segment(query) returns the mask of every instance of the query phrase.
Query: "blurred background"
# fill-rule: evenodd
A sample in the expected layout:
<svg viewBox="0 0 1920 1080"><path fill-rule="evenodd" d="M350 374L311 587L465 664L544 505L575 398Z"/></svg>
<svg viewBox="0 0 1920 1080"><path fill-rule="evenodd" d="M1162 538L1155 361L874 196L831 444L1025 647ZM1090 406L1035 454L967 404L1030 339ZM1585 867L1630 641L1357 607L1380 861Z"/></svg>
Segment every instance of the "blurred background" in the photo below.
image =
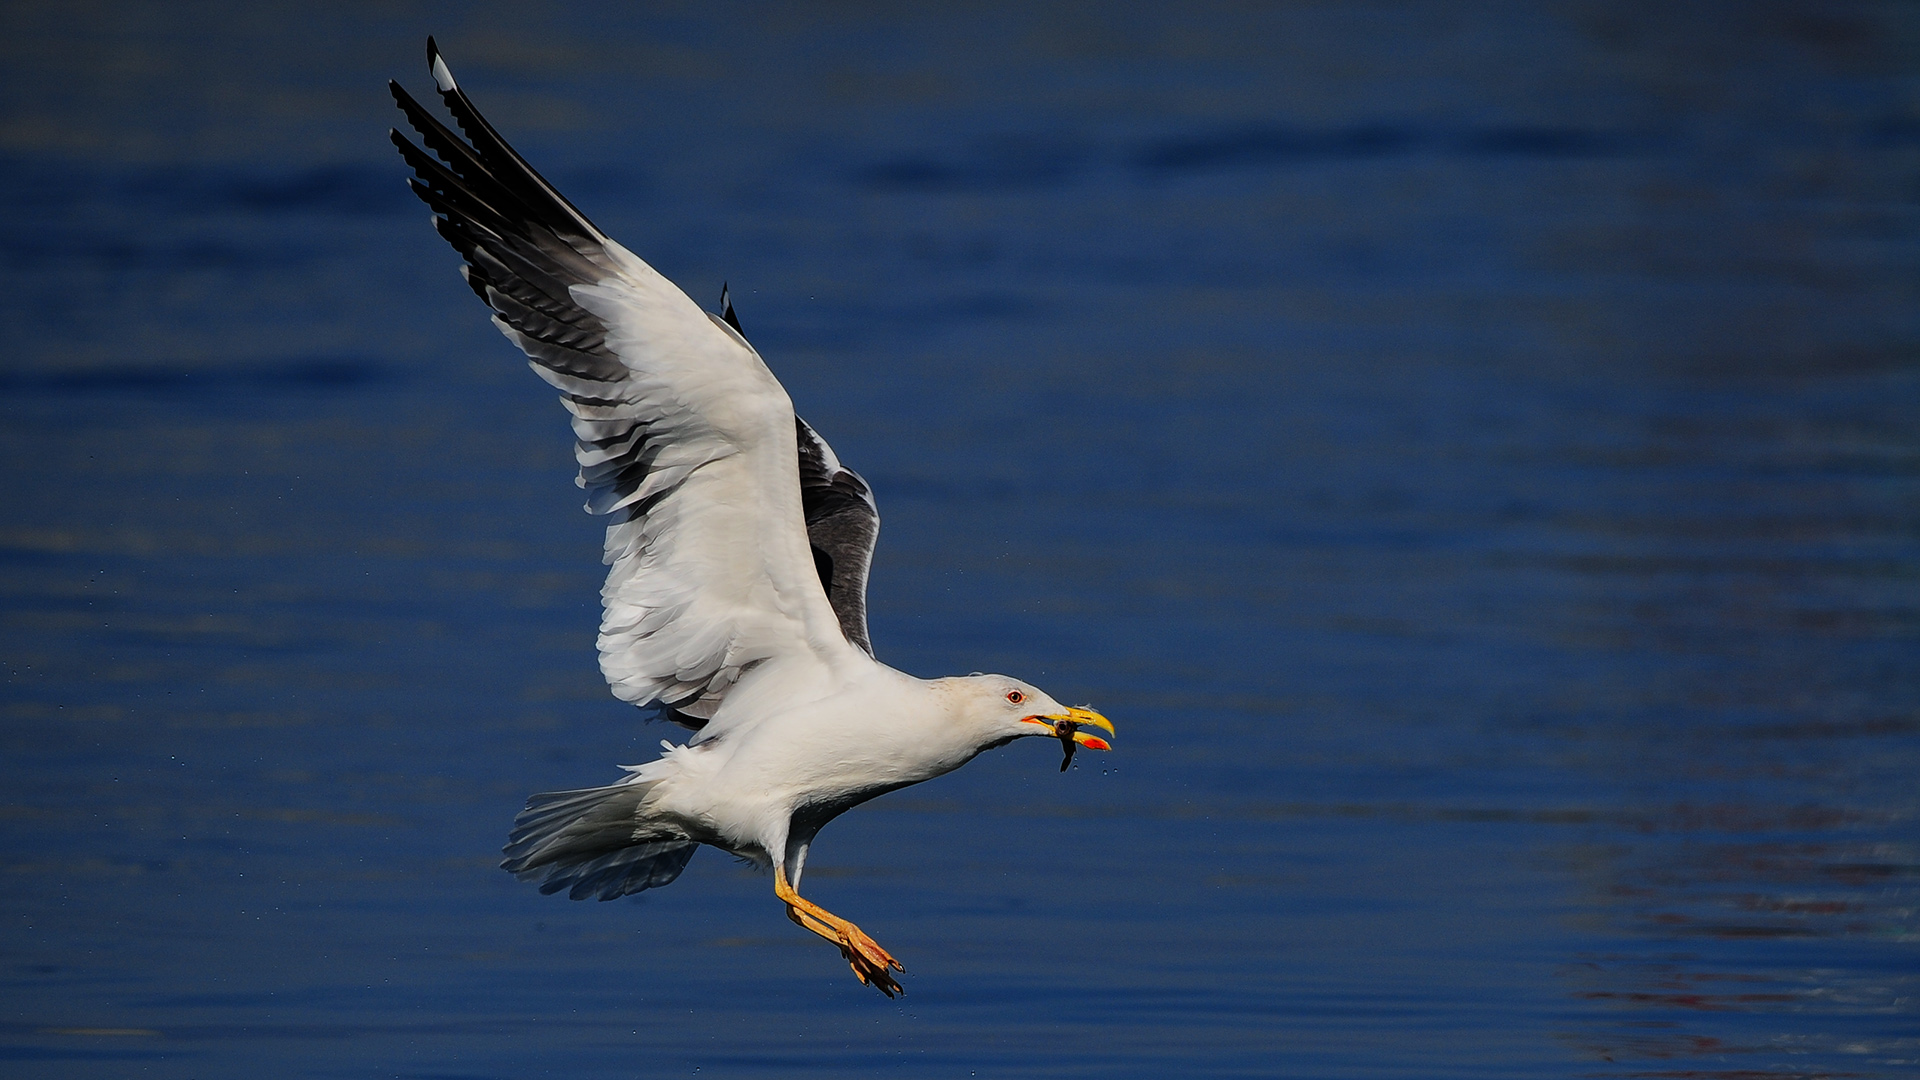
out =
<svg viewBox="0 0 1920 1080"><path fill-rule="evenodd" d="M1067 1076L1883 1078L1920 1074L1920 9L1906 3L1440 3L867 5L8 4L0 37L0 658L1 1062L19 1077ZM876 489L884 523L870 597L879 657L919 676L1005 670L1114 718L1118 748L1057 774L1055 747L1021 743L845 816L824 833L806 875L813 898L860 923L907 963L907 997L887 1002L783 916L766 877L707 850L672 887L608 905L544 897L497 870L498 848L526 793L609 782L670 735L609 697L594 664L600 525L579 511L564 414L464 287L386 139L389 76L425 97L428 32L497 127L601 225L711 308L729 281L743 325L809 420Z"/></svg>

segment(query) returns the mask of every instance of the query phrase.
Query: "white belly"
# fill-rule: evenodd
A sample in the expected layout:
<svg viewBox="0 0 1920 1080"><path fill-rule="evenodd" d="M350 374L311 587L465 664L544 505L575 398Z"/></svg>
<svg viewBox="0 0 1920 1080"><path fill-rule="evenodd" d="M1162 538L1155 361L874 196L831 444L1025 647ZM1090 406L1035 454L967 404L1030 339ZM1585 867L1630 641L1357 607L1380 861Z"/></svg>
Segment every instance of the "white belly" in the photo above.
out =
<svg viewBox="0 0 1920 1080"><path fill-rule="evenodd" d="M945 721L925 684L882 668L887 677L863 680L840 694L743 725L712 742L668 753L673 773L662 786L654 810L679 821L691 837L758 861L777 858L796 812L850 806L876 793L939 776L971 759L975 748Z"/></svg>

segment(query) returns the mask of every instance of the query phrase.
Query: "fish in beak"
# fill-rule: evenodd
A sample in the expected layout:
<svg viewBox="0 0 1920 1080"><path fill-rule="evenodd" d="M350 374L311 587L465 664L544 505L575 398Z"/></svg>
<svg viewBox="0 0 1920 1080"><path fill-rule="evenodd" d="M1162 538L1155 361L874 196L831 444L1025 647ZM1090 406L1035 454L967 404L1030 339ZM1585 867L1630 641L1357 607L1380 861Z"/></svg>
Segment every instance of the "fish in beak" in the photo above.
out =
<svg viewBox="0 0 1920 1080"><path fill-rule="evenodd" d="M1048 728L1061 741L1064 757L1059 771L1066 772L1078 747L1085 746L1090 749L1104 751L1111 749L1111 744L1104 739L1079 730L1082 725L1102 728L1110 734L1114 733L1113 724L1099 713L1084 707L1070 707L1065 713L1023 718L1025 722Z"/></svg>

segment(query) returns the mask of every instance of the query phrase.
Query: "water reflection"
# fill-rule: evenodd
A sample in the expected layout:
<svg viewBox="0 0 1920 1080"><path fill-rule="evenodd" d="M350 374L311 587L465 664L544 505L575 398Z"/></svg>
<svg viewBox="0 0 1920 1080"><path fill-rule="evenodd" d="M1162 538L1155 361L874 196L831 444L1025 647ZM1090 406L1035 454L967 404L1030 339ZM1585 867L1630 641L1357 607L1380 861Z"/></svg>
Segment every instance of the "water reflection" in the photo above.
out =
<svg viewBox="0 0 1920 1080"><path fill-rule="evenodd" d="M1920 977L1901 956L1920 926L1915 897L1920 861L1903 820L1824 808L1713 807L1648 820L1646 837L1630 843L1585 846L1565 852L1569 866L1594 889L1593 909L1606 926L1647 942L1644 952L1583 957L1561 973L1579 998L1605 1004L1630 1019L1568 1037L1585 1051L1611 1062L1695 1060L1694 1069L1631 1075L1692 1076L1878 1075L1877 1070L1911 1067L1920 1044L1907 1023ZM1730 1059L1741 1064L1733 1070L1708 1065Z"/></svg>
<svg viewBox="0 0 1920 1080"><path fill-rule="evenodd" d="M1909 772L1914 769L1912 647L1911 521L1883 496L1885 478L1910 475L1912 430L1838 375L1820 391L1751 374L1717 393L1693 399L1696 412L1647 423L1643 442L1610 456L1610 469L1645 471L1678 512L1582 519L1578 528L1631 555L1569 559L1563 568L1603 586L1585 644L1620 656L1667 656L1662 677L1637 692L1642 717L1617 716L1597 766L1620 771L1629 788L1684 788L1711 799L1618 818L1616 829L1554 852L1589 890L1587 924L1637 944L1583 955L1561 973L1576 998L1603 1006L1617 1018L1564 1035L1569 1045L1632 1076L1769 1077L1899 1075L1919 1061L1913 1023L1917 976L1908 958L1920 928ZM1824 403L1788 410L1787 398Z"/></svg>

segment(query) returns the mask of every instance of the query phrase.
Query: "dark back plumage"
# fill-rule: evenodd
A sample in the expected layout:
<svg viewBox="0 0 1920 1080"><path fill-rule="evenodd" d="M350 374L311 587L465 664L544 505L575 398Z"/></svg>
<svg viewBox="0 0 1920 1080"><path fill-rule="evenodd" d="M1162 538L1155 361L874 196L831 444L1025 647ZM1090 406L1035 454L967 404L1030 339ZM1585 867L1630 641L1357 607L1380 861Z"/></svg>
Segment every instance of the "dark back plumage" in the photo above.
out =
<svg viewBox="0 0 1920 1080"><path fill-rule="evenodd" d="M830 603L848 640L873 656L867 625L865 592L879 526L878 512L869 485L856 473L840 465L831 449L805 421L796 416L799 451L799 474L807 528L815 562Z"/></svg>

